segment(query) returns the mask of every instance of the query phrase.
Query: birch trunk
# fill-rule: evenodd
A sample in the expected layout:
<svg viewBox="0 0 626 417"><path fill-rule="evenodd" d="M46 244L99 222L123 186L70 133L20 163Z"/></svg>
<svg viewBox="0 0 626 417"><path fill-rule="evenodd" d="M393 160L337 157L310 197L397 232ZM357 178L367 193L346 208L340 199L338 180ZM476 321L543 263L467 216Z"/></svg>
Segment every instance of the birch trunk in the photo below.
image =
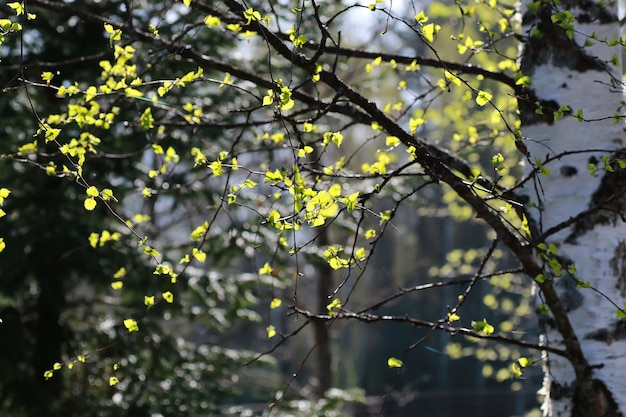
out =
<svg viewBox="0 0 626 417"><path fill-rule="evenodd" d="M546 244L554 243L559 249L554 257L564 268L574 263L576 270L546 276L548 285L554 285L581 347L586 362L585 371L577 371L571 356L547 355L544 359L543 414L552 417L575 416L581 417L626 416L626 322L617 318L617 308L608 299L623 308L626 298L626 226L621 215L625 213L624 189L626 173L613 163L614 173L605 172L603 158L625 158L626 144L623 122L616 123L612 116L623 113L621 46L611 47L603 40L619 39L620 31L616 4L606 4L604 8L593 2L565 0L556 9L553 3L541 3L536 13L525 10L523 20L524 43L521 64L522 73L531 77L530 87L520 99L523 141L530 154L529 161L542 160L550 171L548 175L538 175L525 186L530 205L532 238L540 242L545 232L567 220L577 219L544 240ZM542 318L544 343L569 351L563 336L558 330L553 316L547 315ZM558 12L572 12L575 31L572 40L558 20ZM565 104L573 112L556 121L554 111ZM581 108L585 121L579 122L573 115ZM594 32L600 42L589 38L593 46L582 46ZM587 281L593 288L579 288L577 280ZM597 165L597 175L590 175L589 164ZM576 218L591 209L589 214Z"/></svg>

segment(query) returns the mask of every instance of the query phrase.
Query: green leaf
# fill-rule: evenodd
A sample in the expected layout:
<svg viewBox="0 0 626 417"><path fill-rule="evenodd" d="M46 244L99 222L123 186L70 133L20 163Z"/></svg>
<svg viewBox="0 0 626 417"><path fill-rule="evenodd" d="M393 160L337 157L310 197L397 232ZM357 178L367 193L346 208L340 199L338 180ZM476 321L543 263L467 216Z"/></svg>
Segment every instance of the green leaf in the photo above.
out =
<svg viewBox="0 0 626 417"><path fill-rule="evenodd" d="M429 23L431 24L424 25L422 28L422 34L427 41L431 43L432 43L434 39L434 35L438 32L441 27L440 26L433 23Z"/></svg>
<svg viewBox="0 0 626 417"><path fill-rule="evenodd" d="M505 160L503 155L500 153L496 153L498 154L493 155L491 161L492 165L496 170L501 168L502 164L504 161Z"/></svg>
<svg viewBox="0 0 626 417"><path fill-rule="evenodd" d="M168 303L173 303L174 297L172 293L173 292L167 291L163 293L162 292L163 299Z"/></svg>
<svg viewBox="0 0 626 417"><path fill-rule="evenodd" d="M208 15L204 18L204 22L206 26L210 28L213 27L220 26L221 22L221 20L217 17L212 15Z"/></svg>
<svg viewBox="0 0 626 417"><path fill-rule="evenodd" d="M267 90L267 96L266 94L263 98L262 105L264 106L268 106L272 104L274 100L274 91L272 90Z"/></svg>
<svg viewBox="0 0 626 417"><path fill-rule="evenodd" d="M145 110L140 117L140 127L145 130L153 129L154 125L154 119L152 115L151 108L149 107L145 109Z"/></svg>
<svg viewBox="0 0 626 417"><path fill-rule="evenodd" d="M247 20L247 24L250 24L252 20L253 21L258 21L262 18L260 13L252 8L248 8L248 9L244 11L244 16Z"/></svg>
<svg viewBox="0 0 626 417"><path fill-rule="evenodd" d="M90 211L94 210L97 205L97 203L95 199L90 197L90 198L85 199L84 204L84 208L89 211Z"/></svg>
<svg viewBox="0 0 626 417"><path fill-rule="evenodd" d="M86 193L88 196L92 197L96 197L100 194L99 193L98 189L94 186L91 186L87 188Z"/></svg>
<svg viewBox="0 0 626 417"><path fill-rule="evenodd" d="M417 14L415 15L415 19L419 24L424 23L425 23L429 20L428 16L426 16L423 10Z"/></svg>
<svg viewBox="0 0 626 417"><path fill-rule="evenodd" d="M511 367L511 371L514 377L519 378L523 375L522 371L520 367L517 363L512 363L510 369Z"/></svg>
<svg viewBox="0 0 626 417"><path fill-rule="evenodd" d="M578 279L577 282L577 288L590 288L592 287L590 282L589 281L581 280L583 279Z"/></svg>
<svg viewBox="0 0 626 417"><path fill-rule="evenodd" d="M335 298L333 301L326 306L328 312L333 312L334 309L338 309L342 307L342 305L339 299Z"/></svg>
<svg viewBox="0 0 626 417"><path fill-rule="evenodd" d="M191 239L197 241L201 239L204 235L208 228L208 223L206 220L202 225L197 227L190 235Z"/></svg>
<svg viewBox="0 0 626 417"><path fill-rule="evenodd" d="M471 324L473 329L477 332L482 333L486 335L489 335L494 333L495 329L493 326L487 323L486 319L481 320L483 321L477 321L479 322L474 321L473 320Z"/></svg>
<svg viewBox="0 0 626 417"><path fill-rule="evenodd" d="M448 313L448 322L452 322L460 320L460 316L458 314L454 313Z"/></svg>
<svg viewBox="0 0 626 417"><path fill-rule="evenodd" d="M583 111L582 109L578 109L574 116L579 122L583 122L584 120L584 116Z"/></svg>
<svg viewBox="0 0 626 417"><path fill-rule="evenodd" d="M267 334L268 338L273 338L277 333L275 327L272 325L270 325L266 327Z"/></svg>
<svg viewBox="0 0 626 417"><path fill-rule="evenodd" d="M129 332L134 332L139 330L138 324L135 320L131 319L125 319L123 322L124 325L128 331Z"/></svg>
<svg viewBox="0 0 626 417"><path fill-rule="evenodd" d="M529 236L531 235L529 223L527 217L523 214L522 216L521 229L523 232Z"/></svg>
<svg viewBox="0 0 626 417"><path fill-rule="evenodd" d="M562 111L558 110L556 111L555 111L553 115L554 119L554 121L557 121L563 118L564 117L564 113Z"/></svg>
<svg viewBox="0 0 626 417"><path fill-rule="evenodd" d="M597 175L597 169L596 164L592 163L588 163L587 168L590 175L595 176Z"/></svg>
<svg viewBox="0 0 626 417"><path fill-rule="evenodd" d="M394 357L390 357L387 362L389 368L400 368L403 366L403 362L401 360Z"/></svg>
<svg viewBox="0 0 626 417"><path fill-rule="evenodd" d="M198 262L203 263L207 260L206 259L207 256L205 252L199 249L195 248L193 248L192 253L193 256Z"/></svg>
<svg viewBox="0 0 626 417"><path fill-rule="evenodd" d="M529 86L531 81L531 77L523 74L524 73L518 72L516 75L515 80L515 84L518 85Z"/></svg>
<svg viewBox="0 0 626 417"><path fill-rule="evenodd" d="M24 14L25 10L23 4L19 2L13 2L11 3L7 3L7 5L11 8L15 10L17 16Z"/></svg>
<svg viewBox="0 0 626 417"><path fill-rule="evenodd" d="M260 268L258 273L261 275L272 275L273 271L273 269L271 266L267 261L262 268Z"/></svg>
<svg viewBox="0 0 626 417"><path fill-rule="evenodd" d="M482 90L478 92L476 99L476 103L481 107L489 103L493 96L491 93Z"/></svg>
<svg viewBox="0 0 626 417"><path fill-rule="evenodd" d="M5 32L8 32L13 22L9 19L0 19L0 29ZM44 81L49 81L44 78L42 73L42 79L44 79Z"/></svg>

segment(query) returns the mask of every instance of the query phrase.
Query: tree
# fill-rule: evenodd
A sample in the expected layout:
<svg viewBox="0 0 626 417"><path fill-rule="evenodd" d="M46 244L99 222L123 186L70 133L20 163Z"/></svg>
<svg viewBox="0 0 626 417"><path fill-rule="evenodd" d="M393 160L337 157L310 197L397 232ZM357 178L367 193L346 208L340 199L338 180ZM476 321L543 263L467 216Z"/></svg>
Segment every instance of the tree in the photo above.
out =
<svg viewBox="0 0 626 417"><path fill-rule="evenodd" d="M565 355L546 356L544 388L546 399L544 412L549 415L623 415L626 407L617 372L621 362L612 352L623 325L624 292L622 283L623 267L624 196L622 139L621 112L623 104L621 53L610 46L620 44L616 4L596 9L591 5L566 2L556 10L540 4L527 12L524 18L526 31L532 35L526 43L521 62L521 71L531 78L528 101L521 106L522 131L530 138L527 148L541 171L549 160L551 166L527 184L532 236L543 237L536 247L549 267L549 273L536 275L544 305L551 306L550 297L558 297L545 322L545 342L564 351ZM544 288L546 281L553 288Z"/></svg>
<svg viewBox="0 0 626 417"><path fill-rule="evenodd" d="M254 349L262 359L296 339L308 326L316 329L302 362L317 350L320 363L316 386L319 397L327 396L332 385L330 331L348 321L396 323L425 331L381 362L398 371L409 367L410 354L438 332L531 350L511 364L511 373L520 376L530 365L543 364L546 416L616 416L625 414L626 402L619 379L625 310L623 216L624 180L620 40L615 5L537 1L525 5L520 28L514 4L494 2L434 4L424 10L377 0L366 6L302 2L183 2L111 1L99 5L32 0L8 4L16 16L1 20L3 51L3 81L8 111L32 116L3 127L15 141L2 154L10 173L2 192L8 217L3 220L2 262L15 267L47 265L21 275L53 278L37 280L39 317L52 319L36 340L59 339L34 371L47 379L48 402L62 395L60 377L71 386L71 367L102 351L115 369L107 381L130 399L141 398L142 372L149 360L116 361L116 349L150 351L151 326L182 332L189 341L191 330L164 324L162 318L209 314L205 324L225 332L236 317L263 318L261 328L271 344ZM475 251L447 253L453 279L389 283L378 295L364 287L382 253L408 264L401 242L390 252L388 236L402 229L403 210L425 213L442 199L440 210L460 222L474 216L486 238ZM484 280L510 283L512 273L524 274L522 289L536 286L544 335L541 343L498 327L472 309ZM68 298L77 296L84 273L100 275L86 289L99 300L112 275L120 305L105 314L117 324L108 339L84 338L87 347L64 349L64 340L80 340L76 324L62 316ZM437 288L448 290L432 311L396 311L394 303ZM73 243L42 239L28 251L19 229L34 226ZM99 250L64 270L54 264L80 244ZM50 194L40 205L70 215L47 229L50 219L31 212L34 199ZM341 33L342 25L366 22L373 28L366 43ZM93 34L67 49L64 31ZM119 366L137 375L134 387L118 373ZM213 356L221 379L230 373L222 360ZM394 47L409 38L420 54ZM177 399L167 412L178 413L184 400ZM238 354L234 367L254 354ZM310 296L311 279L317 283L317 297ZM135 271L121 282L122 270ZM72 274L69 289L60 282ZM144 347L135 335L145 334ZM279 320L292 315L294 324ZM65 325L70 336L59 337ZM50 49L58 37L61 48ZM309 372L302 366L292 375Z"/></svg>

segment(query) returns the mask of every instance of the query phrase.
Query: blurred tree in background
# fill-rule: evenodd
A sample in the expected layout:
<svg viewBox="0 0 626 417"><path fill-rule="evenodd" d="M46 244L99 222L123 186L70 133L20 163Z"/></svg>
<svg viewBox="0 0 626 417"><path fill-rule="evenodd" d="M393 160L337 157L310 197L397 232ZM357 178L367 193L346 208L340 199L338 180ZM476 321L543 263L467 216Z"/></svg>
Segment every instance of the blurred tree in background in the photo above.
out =
<svg viewBox="0 0 626 417"><path fill-rule="evenodd" d="M615 4L530 2L520 14L512 1L469 1L418 5L375 0L364 4L320 1L223 2L118 0L74 2L31 0L6 4L0 18L1 149L0 192L0 358L0 410L14 416L290 414L340 415L343 403L362 400L362 393L384 395L381 410L395 397L408 403L411 391L488 391L503 384L524 394L533 391L544 366L544 413L551 416L616 416L626 408L619 377L623 362L613 354L623 346L624 292L623 186L621 40ZM537 293L541 327L534 326L531 291ZM529 406L522 394L510 411L520 414Z"/></svg>

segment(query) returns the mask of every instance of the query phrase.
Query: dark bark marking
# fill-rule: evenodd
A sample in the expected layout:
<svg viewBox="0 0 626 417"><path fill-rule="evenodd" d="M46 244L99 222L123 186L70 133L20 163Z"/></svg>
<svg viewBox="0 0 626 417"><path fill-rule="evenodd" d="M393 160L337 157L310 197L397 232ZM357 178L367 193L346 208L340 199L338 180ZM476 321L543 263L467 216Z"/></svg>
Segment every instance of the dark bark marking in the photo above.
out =
<svg viewBox="0 0 626 417"><path fill-rule="evenodd" d="M564 29L552 22L551 17L557 10L549 2L542 4L536 14L528 10L523 17L523 26L530 28L526 34L527 38L520 65L521 71L524 75L532 77L537 66L551 64L556 67L565 67L574 71L583 72L590 70L603 71L608 70L608 64L594 56L588 54L584 48L568 37ZM527 91L522 94L518 94L522 126L540 123L552 124L554 120L551 114L545 109L551 107L555 110L559 108L559 103L539 100L533 91ZM578 17L578 23L587 23L593 21L599 21L604 24L617 21L617 17L606 10L590 1L565 1L564 9L575 7L584 11ZM536 100L542 104L544 115L535 115L535 104ZM537 37L532 34L535 29L540 33ZM567 88L566 82L560 88Z"/></svg>
<svg viewBox="0 0 626 417"><path fill-rule="evenodd" d="M572 1L565 1L566 7L570 9L575 8L584 11L576 16L576 18L579 23L589 23L598 21L602 24L607 24L615 22L619 20L617 15L609 12L606 7L602 7L599 2L596 2L588 0L576 0Z"/></svg>
<svg viewBox="0 0 626 417"><path fill-rule="evenodd" d="M566 274L566 276L556 279L555 286L559 293L559 297L563 305L564 310L567 312L573 311L582 305L584 298L578 288L578 282L576 278L569 274Z"/></svg>
<svg viewBox="0 0 626 417"><path fill-rule="evenodd" d="M520 109L520 119L522 126L527 126L537 124L545 124L552 125L554 122L554 112L558 110L560 106L559 103L554 100L541 100L536 94L534 90L527 90L524 95L518 97L518 105ZM536 113L538 101L541 109L541 114Z"/></svg>
<svg viewBox="0 0 626 417"><path fill-rule="evenodd" d="M578 172L577 168L572 166L566 165L562 166L560 169L561 176L562 175L566 177L571 177L577 174Z"/></svg>
<svg viewBox="0 0 626 417"><path fill-rule="evenodd" d="M584 340L594 340L603 342L610 345L615 341L626 339L626 320L622 319L611 324L610 328L605 328L599 329L588 334L584 336Z"/></svg>
<svg viewBox="0 0 626 417"><path fill-rule="evenodd" d="M552 380L550 384L550 398L553 400L559 400L563 398L568 398L572 397L574 391L570 385L558 383L556 380Z"/></svg>
<svg viewBox="0 0 626 417"><path fill-rule="evenodd" d="M617 278L616 288L618 288L622 297L626 297L626 244L624 240L620 240L614 252L614 257L610 261L610 265L613 270L613 272Z"/></svg>
<svg viewBox="0 0 626 417"><path fill-rule="evenodd" d="M521 62L521 70L523 74L532 77L536 66L550 63L555 66L568 68L580 72L591 70L603 71L607 69L607 64L596 57L588 54L584 49L573 40L568 37L564 29L551 21L551 16L555 11L553 7L543 4L536 15L527 12L524 17L524 26L528 25L540 32L541 36L533 36L529 32Z"/></svg>

